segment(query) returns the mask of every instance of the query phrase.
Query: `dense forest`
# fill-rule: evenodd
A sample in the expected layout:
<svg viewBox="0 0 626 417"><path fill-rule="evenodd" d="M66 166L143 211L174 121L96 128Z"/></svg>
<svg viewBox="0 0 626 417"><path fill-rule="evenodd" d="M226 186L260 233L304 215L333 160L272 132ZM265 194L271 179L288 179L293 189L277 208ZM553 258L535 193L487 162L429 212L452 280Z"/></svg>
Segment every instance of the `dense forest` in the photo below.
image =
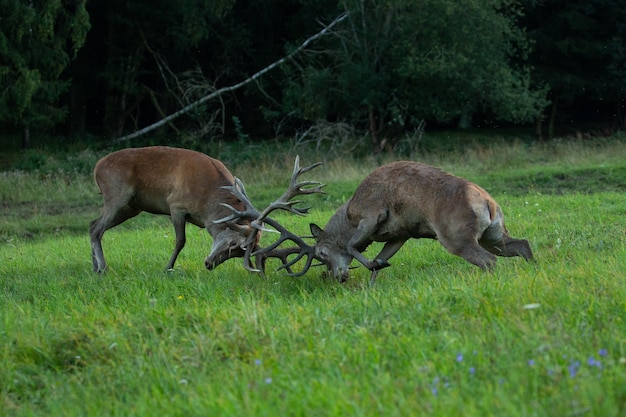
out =
<svg viewBox="0 0 626 417"><path fill-rule="evenodd" d="M320 37L254 81L202 103L159 129L160 134L193 136L205 140L247 137L253 140L290 136L317 123L342 123L370 137L374 148L427 124L429 129L481 127L530 126L542 138L553 136L556 130L604 133L626 128L626 8L621 0L254 0L178 0L0 0L0 124L2 131L22 135L25 148L33 135L58 135L106 142L150 125L213 92L249 79L253 74L293 52L305 41L343 14L347 16Z"/></svg>

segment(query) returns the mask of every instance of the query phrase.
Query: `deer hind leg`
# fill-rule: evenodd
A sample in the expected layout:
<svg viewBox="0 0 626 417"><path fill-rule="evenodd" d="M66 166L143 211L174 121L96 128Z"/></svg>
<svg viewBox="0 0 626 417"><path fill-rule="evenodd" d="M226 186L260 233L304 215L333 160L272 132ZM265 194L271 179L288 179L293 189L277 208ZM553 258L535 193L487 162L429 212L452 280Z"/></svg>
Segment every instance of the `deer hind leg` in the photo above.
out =
<svg viewBox="0 0 626 417"><path fill-rule="evenodd" d="M102 247L102 238L105 231L120 224L128 219L137 215L142 211L133 208L125 204L122 207L112 208L111 205L105 204L102 215L98 218L90 222L90 234L92 253L92 263L94 272L101 273L105 271L107 267Z"/></svg>
<svg viewBox="0 0 626 417"><path fill-rule="evenodd" d="M533 255L529 244L527 240L513 238L508 235L502 222L495 222L490 225L483 233L479 241L480 245L490 252L498 256L507 257L512 257L519 256L523 257L528 261L533 259Z"/></svg>
<svg viewBox="0 0 626 417"><path fill-rule="evenodd" d="M480 245L475 237L471 236L467 237L463 237L464 233L443 234L438 233L437 238L444 247L451 253L461 257L484 270L491 270L495 265L496 261L496 257Z"/></svg>
<svg viewBox="0 0 626 417"><path fill-rule="evenodd" d="M174 250L168 263L165 270L169 270L173 269L174 264L180 252L185 245L186 241L186 237L185 228L186 224L185 213L178 212L180 213L171 213L171 219L175 233L175 245Z"/></svg>
<svg viewBox="0 0 626 417"><path fill-rule="evenodd" d="M529 261L533 259L533 255L528 241L524 239L518 239L503 235L499 241L485 241L481 240L480 243L486 250L498 256L507 257L511 257L520 256Z"/></svg>

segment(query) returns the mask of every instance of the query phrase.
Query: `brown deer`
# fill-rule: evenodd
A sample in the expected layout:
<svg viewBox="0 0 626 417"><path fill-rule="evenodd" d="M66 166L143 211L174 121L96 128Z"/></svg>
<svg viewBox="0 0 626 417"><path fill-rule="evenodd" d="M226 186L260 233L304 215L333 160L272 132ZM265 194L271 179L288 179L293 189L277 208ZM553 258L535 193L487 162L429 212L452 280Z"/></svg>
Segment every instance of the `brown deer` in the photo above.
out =
<svg viewBox="0 0 626 417"><path fill-rule="evenodd" d="M129 148L114 152L101 159L95 166L94 176L103 198L104 203L101 216L90 223L93 270L102 273L107 267L102 248L102 238L105 231L145 211L149 213L170 216L175 232L175 247L165 269L172 269L176 260L186 241L185 228L187 222L206 229L213 239L212 249L205 261L206 268L212 269L229 258L244 256L247 246L256 247L260 236L259 231L250 225L250 219L238 222L220 223L213 222L230 213L230 209L222 205L243 209L243 203L224 187L232 186L236 180L223 163L202 153L184 149L160 146L140 148Z"/></svg>
<svg viewBox="0 0 626 417"><path fill-rule="evenodd" d="M380 167L372 172L359 186L352 197L336 211L323 230L315 224L310 225L311 232L316 241L315 248L299 243L301 253L318 259L327 266L332 275L343 282L348 278L348 270L353 257L372 272L370 282L374 282L378 270L391 265L387 262L409 238L427 238L436 239L451 253L459 256L485 270L491 269L495 264L497 256L523 256L527 261L533 258L528 240L511 238L505 228L502 209L485 190L473 183L445 172L437 168L420 163L407 161L398 161ZM386 243L374 260L369 260L361 253L374 241ZM311 265L309 261L301 274Z"/></svg>

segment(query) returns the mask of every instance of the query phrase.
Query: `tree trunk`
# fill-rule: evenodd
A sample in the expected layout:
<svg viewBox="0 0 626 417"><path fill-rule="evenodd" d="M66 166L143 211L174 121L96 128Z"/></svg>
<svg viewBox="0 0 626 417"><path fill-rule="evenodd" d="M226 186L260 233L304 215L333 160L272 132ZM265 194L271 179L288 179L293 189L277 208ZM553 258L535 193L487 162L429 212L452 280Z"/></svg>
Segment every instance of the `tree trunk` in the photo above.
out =
<svg viewBox="0 0 626 417"><path fill-rule="evenodd" d="M472 113L469 111L462 113L459 119L458 125L459 129L468 129L472 127Z"/></svg>
<svg viewBox="0 0 626 417"><path fill-rule="evenodd" d="M25 126L23 131L22 144L22 149L27 149L31 147L30 129L29 126Z"/></svg>
<svg viewBox="0 0 626 417"><path fill-rule="evenodd" d="M535 132L536 136L540 141L544 141L543 132L543 122L544 116L542 111L541 114L536 118L535 127Z"/></svg>
<svg viewBox="0 0 626 417"><path fill-rule="evenodd" d="M380 152L379 139L378 134L378 130L376 112L374 108L370 106L369 111L369 130L371 137L372 146L375 152L376 153Z"/></svg>
<svg viewBox="0 0 626 417"><path fill-rule="evenodd" d="M554 137L554 132L555 122L557 111L558 101L558 97L556 97L553 101L550 117L548 127L548 138L551 139Z"/></svg>

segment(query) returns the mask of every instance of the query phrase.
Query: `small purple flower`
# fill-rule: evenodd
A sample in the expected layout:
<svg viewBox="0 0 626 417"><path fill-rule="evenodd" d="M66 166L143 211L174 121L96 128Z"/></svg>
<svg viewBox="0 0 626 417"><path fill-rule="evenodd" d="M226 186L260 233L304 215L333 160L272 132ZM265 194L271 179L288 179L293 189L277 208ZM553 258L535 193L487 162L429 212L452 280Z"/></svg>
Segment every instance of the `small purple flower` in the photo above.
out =
<svg viewBox="0 0 626 417"><path fill-rule="evenodd" d="M529 359L528 361L528 365L530 366L534 366L535 362L533 359Z"/></svg>
<svg viewBox="0 0 626 417"><path fill-rule="evenodd" d="M462 353L458 353L456 357L456 361L460 363L461 362L463 361L463 355Z"/></svg>
<svg viewBox="0 0 626 417"><path fill-rule="evenodd" d="M469 373L472 375L474 375L476 371L475 367L470 367L469 369Z"/></svg>
<svg viewBox="0 0 626 417"><path fill-rule="evenodd" d="M255 365L257 365L257 366L261 365L262 361L260 359L256 359L255 361Z"/></svg>
<svg viewBox="0 0 626 417"><path fill-rule="evenodd" d="M437 396L438 392L438 388L437 386L440 380L440 379L437 375L436 378L435 376L431 385L431 391L434 396Z"/></svg>
<svg viewBox="0 0 626 417"><path fill-rule="evenodd" d="M272 378L270 377L266 377L268 378L265 378L264 382L267 384L271 384L272 382Z"/></svg>
<svg viewBox="0 0 626 417"><path fill-rule="evenodd" d="M587 365L598 367L596 368L602 369L602 366L601 361L597 360L593 357L590 357L587 362L589 364Z"/></svg>
<svg viewBox="0 0 626 417"><path fill-rule="evenodd" d="M576 362L572 362L568 367L568 370L571 378L574 378L576 375L580 366L580 362L578 361L574 361Z"/></svg>
<svg viewBox="0 0 626 417"><path fill-rule="evenodd" d="M608 354L608 350L606 349L600 349L598 353L600 357L601 356L607 356Z"/></svg>

